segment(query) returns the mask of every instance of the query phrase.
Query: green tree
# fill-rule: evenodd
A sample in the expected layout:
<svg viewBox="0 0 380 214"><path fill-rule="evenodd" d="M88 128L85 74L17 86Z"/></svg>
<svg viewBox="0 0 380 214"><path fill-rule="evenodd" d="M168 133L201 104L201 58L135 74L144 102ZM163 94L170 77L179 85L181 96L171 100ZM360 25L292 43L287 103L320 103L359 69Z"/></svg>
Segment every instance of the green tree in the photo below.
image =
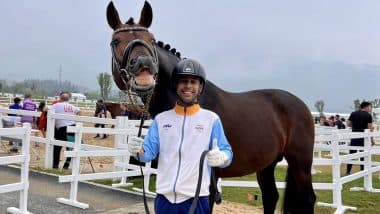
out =
<svg viewBox="0 0 380 214"><path fill-rule="evenodd" d="M314 106L317 110L319 112L320 116L323 116L324 108L324 101L322 100L318 100L314 105Z"/></svg>
<svg viewBox="0 0 380 214"><path fill-rule="evenodd" d="M111 88L112 88L112 84L111 75L107 73L103 72L105 73L100 73L97 77L98 83L100 87L100 95L103 99L107 99L110 94Z"/></svg>

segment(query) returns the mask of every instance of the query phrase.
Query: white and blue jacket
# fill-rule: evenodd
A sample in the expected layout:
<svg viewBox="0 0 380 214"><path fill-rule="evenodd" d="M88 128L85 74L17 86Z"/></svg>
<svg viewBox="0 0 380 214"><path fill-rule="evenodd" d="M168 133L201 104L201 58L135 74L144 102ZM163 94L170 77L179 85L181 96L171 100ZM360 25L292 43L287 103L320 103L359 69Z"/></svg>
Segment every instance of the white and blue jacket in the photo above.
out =
<svg viewBox="0 0 380 214"><path fill-rule="evenodd" d="M216 138L218 143L219 149L228 155L228 162L222 167L227 167L231 163L233 155L230 144L228 142L224 133L221 121L217 114L208 110L203 109L197 104L185 108L181 106L177 105L171 110L158 114L149 129L147 136L145 137L143 146L144 154L140 157L142 162L148 162L159 156L156 185L156 192L165 196L171 203L180 203L190 198L194 197L196 188L199 171L200 156L203 151L212 149L212 141ZM203 169L202 186L201 184L200 196L209 196L210 175L211 169L205 160Z"/></svg>

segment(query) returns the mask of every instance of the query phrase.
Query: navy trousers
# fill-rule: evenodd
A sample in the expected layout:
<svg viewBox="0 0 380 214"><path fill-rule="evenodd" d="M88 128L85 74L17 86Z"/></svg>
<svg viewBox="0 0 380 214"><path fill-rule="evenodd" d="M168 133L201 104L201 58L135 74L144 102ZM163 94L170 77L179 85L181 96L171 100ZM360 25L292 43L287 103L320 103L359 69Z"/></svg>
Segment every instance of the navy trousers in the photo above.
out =
<svg viewBox="0 0 380 214"><path fill-rule="evenodd" d="M187 200L183 202L176 204L172 203L168 200L163 195L159 194L157 194L154 205L155 213L158 214L186 214L189 212L191 205L193 201L193 198ZM210 214L209 200L209 196L202 196L204 197L199 197L199 198L195 212L195 214Z"/></svg>

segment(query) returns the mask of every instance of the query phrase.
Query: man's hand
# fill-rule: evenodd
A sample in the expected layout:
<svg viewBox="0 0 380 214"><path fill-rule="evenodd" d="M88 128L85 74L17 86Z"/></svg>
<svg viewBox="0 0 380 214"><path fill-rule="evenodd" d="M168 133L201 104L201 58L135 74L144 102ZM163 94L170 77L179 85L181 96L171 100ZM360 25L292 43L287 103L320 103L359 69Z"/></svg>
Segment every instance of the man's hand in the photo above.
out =
<svg viewBox="0 0 380 214"><path fill-rule="evenodd" d="M134 155L138 154L140 155L144 153L142 147L144 140L142 138L136 137L131 137L131 139L128 144L128 151L129 151L131 155L136 156Z"/></svg>
<svg viewBox="0 0 380 214"><path fill-rule="evenodd" d="M226 164L228 160L228 156L226 153L219 150L216 139L214 139L213 142L213 146L212 150L207 153L206 158L209 166L214 167L218 167L222 166Z"/></svg>

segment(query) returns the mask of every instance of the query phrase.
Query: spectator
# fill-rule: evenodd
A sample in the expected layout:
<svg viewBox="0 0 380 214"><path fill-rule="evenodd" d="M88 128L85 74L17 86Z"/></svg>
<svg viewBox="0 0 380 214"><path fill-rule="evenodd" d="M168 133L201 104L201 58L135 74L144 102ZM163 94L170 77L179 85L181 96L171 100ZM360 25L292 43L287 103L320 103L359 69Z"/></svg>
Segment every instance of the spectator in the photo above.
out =
<svg viewBox="0 0 380 214"><path fill-rule="evenodd" d="M107 116L107 109L103 101L101 99L97 101L96 106L95 117L104 118L108 117ZM105 124L98 123L94 125L97 129L99 127L104 128L105 126ZM108 136L105 134L103 134L103 139L104 139ZM93 138L97 138L101 136L98 134Z"/></svg>
<svg viewBox="0 0 380 214"><path fill-rule="evenodd" d="M38 111L42 112L41 113L39 119L37 121L37 125L40 132L43 137L46 137L47 121L47 111L48 109L45 102L43 101L39 104Z"/></svg>
<svg viewBox="0 0 380 214"><path fill-rule="evenodd" d="M345 126L341 119L340 120L340 115L338 114L336 115L335 116L335 124L333 125L336 125L338 129L345 129Z"/></svg>
<svg viewBox="0 0 380 214"><path fill-rule="evenodd" d="M369 130L373 131L372 121L373 122L371 114L369 113L371 110L371 103L364 101L363 101L360 106L361 109L357 111L351 113L347 121L347 125L348 127L352 127L352 132L364 132L365 129L371 129ZM364 146L364 138L357 138L355 139L351 139L351 141L350 145L353 146ZM347 164L346 175L347 175L351 174L352 164ZM349 152L350 154L355 153L358 151L356 150L350 150ZM360 165L360 169L362 170L364 169L364 165ZM364 161L364 158L360 158L361 161Z"/></svg>
<svg viewBox="0 0 380 214"><path fill-rule="evenodd" d="M32 98L31 94L26 94L24 97L23 105L22 106L22 110L32 111L36 111L37 109L37 105L33 102L31 98ZM34 123L35 118L32 116L22 116L21 118L21 122L24 123L26 122L31 124L32 126Z"/></svg>
<svg viewBox="0 0 380 214"><path fill-rule="evenodd" d="M320 126L330 126L329 122L326 120L326 116L322 115L321 117L320 115Z"/></svg>
<svg viewBox="0 0 380 214"><path fill-rule="evenodd" d="M70 93L66 92L62 92L60 95L60 102L56 103L48 108L54 110L55 113L64 114L75 115L79 115L80 111L81 110L77 107L76 107L69 103L70 95ZM70 120L62 119L56 119L55 122L55 139L64 141L68 141L68 136L66 135L74 136L74 133L67 133L67 127L75 125L75 122ZM54 170L59 168L60 155L62 147L63 146L56 146L55 144L53 151L53 166ZM68 169L71 159L72 158L68 157L65 162L63 166L63 169ZM68 148L66 148L66 150L71 150Z"/></svg>
<svg viewBox="0 0 380 214"><path fill-rule="evenodd" d="M329 126L335 126L335 120L334 116L330 116L328 120L328 122Z"/></svg>
<svg viewBox="0 0 380 214"><path fill-rule="evenodd" d="M120 103L121 113L120 111L120 116L124 116L129 118L127 119L130 119L130 111L127 104L125 103Z"/></svg>
<svg viewBox="0 0 380 214"><path fill-rule="evenodd" d="M16 109L14 110L22 109L22 105L20 105L21 99L19 97L15 97L13 100L14 102L15 103L9 106L9 109ZM18 116L15 114L9 114L9 116Z"/></svg>
<svg viewBox="0 0 380 214"><path fill-rule="evenodd" d="M22 109L22 105L20 105L21 99L19 97L15 97L13 100L14 102L15 103L11 105L10 104L9 109L16 109L14 110ZM11 140L9 141L9 145L10 145L14 146L9 150L13 152L18 152L18 149L20 145L21 145L20 140L15 140L17 141ZM18 115L14 114L8 114L8 116L12 117L16 117Z"/></svg>

